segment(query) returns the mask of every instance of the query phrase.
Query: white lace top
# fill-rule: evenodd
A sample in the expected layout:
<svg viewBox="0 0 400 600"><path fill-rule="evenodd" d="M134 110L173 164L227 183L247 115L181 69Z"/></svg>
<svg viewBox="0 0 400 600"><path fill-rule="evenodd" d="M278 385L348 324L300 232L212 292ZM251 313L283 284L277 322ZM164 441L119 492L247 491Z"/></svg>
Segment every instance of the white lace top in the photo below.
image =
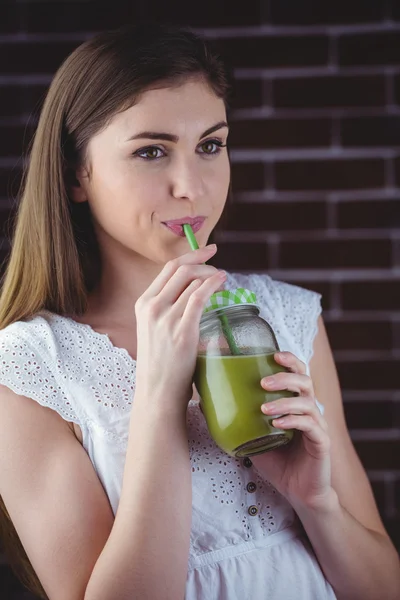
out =
<svg viewBox="0 0 400 600"><path fill-rule="evenodd" d="M186 596L186 600L320 600L335 599L334 592L322 573L313 551L290 504L258 473L251 460L232 458L218 448L210 436L198 402L190 400L187 413L188 438L192 471L193 505ZM120 497L127 443L131 404L134 400L136 364L125 349L115 347L106 334L95 332L90 326L43 310L30 319L14 323L0 331L0 383L14 391L58 412L63 418L80 426L83 436L83 445L103 485L115 515ZM256 293L262 316L272 325L281 350L290 350L308 365L312 354L312 344L317 331L317 319L321 310L320 297L317 293L285 283L276 281L265 275L247 275L228 273L227 288L245 287Z"/></svg>

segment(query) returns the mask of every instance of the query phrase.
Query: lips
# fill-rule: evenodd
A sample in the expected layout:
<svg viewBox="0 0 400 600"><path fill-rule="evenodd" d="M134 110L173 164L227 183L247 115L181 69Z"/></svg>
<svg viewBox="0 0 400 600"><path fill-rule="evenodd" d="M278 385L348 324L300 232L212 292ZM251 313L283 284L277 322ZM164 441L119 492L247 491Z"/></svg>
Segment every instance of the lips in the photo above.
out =
<svg viewBox="0 0 400 600"><path fill-rule="evenodd" d="M194 233L200 230L205 220L205 217L197 217L193 218L191 217L186 217L181 219L171 220L162 223L167 227L167 228L178 236L185 237L185 234L183 230L183 224L190 224Z"/></svg>

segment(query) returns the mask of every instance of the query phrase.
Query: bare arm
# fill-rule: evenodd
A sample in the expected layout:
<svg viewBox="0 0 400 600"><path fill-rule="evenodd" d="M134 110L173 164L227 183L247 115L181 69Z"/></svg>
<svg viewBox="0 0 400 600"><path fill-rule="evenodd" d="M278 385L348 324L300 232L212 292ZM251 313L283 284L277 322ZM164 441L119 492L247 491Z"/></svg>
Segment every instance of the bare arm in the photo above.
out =
<svg viewBox="0 0 400 600"><path fill-rule="evenodd" d="M191 474L185 416L178 418L153 413L136 399L132 414L121 498L111 534L97 562L87 588L85 600L176 600L183 599L187 574L191 520Z"/></svg>
<svg viewBox="0 0 400 600"><path fill-rule="evenodd" d="M50 600L117 600L128 599L176 600L184 596L189 545L191 506L191 475L185 422L183 417L174 419L133 408L121 499L115 520L107 497L87 454L66 423L56 412L0 386L0 492L29 559Z"/></svg>
<svg viewBox="0 0 400 600"><path fill-rule="evenodd" d="M356 453L346 426L339 383L329 343L321 316L318 323L319 329L314 346L314 354L310 364L310 369L317 398L324 404L331 442L332 486L335 491L332 495L331 501L323 508L312 510L301 507L295 507L301 519L325 574L334 588L339 600L349 600L385 598L385 600L394 600L400 597L400 568L398 555L381 521L367 476Z"/></svg>

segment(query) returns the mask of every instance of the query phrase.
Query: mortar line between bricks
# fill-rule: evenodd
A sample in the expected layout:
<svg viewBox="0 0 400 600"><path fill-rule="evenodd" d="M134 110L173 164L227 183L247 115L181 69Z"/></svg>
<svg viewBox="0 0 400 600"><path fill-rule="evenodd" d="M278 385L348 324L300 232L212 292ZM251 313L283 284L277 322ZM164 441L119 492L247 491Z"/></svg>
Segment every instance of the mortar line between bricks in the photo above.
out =
<svg viewBox="0 0 400 600"><path fill-rule="evenodd" d="M352 310L348 310L344 309L341 315L341 322L348 322L379 322L400 323L400 308L396 314L391 312L390 310L376 310L372 311ZM336 321L336 317L332 314L330 309L326 309L324 312L325 320L329 322ZM394 347L400 347L400 344ZM400 399L400 390L398 393Z"/></svg>
<svg viewBox="0 0 400 600"><path fill-rule="evenodd" d="M365 107L319 108L273 108L270 106L266 105L261 107L243 108L234 109L231 113L230 120L238 120L242 119L251 120L258 120L270 117L272 114L276 120L313 120L333 118L342 119L352 117L354 118L395 116L400 115L400 106L394 105L383 105L379 107Z"/></svg>
<svg viewBox="0 0 400 600"><path fill-rule="evenodd" d="M301 148L297 149L280 149L276 148L268 150L262 149L253 149L241 148L231 149L231 155L233 162L251 162L255 161L276 162L285 162L298 160L309 161L320 161L328 159L334 161L348 159L363 159L367 158L384 159L397 157L400 152L400 146L385 147L377 146L378 147L349 149L341 147L338 155L338 149L330 147L317 147L310 149Z"/></svg>
<svg viewBox="0 0 400 600"><path fill-rule="evenodd" d="M345 402L375 402L379 399L379 401L387 401L395 403L400 403L400 395L398 391L384 390L372 390L356 391L342 390L342 394Z"/></svg>
<svg viewBox="0 0 400 600"><path fill-rule="evenodd" d="M270 240L270 236L279 236L280 241L298 243L296 242L311 241L319 242L322 241L334 241L379 240L387 240L389 236L393 242L400 240L400 227L393 229L388 228L376 229L359 229L327 230L322 228L318 229L305 229L304 231L294 230L284 230L280 229L275 231L268 230L268 225L266 222L266 229L256 231L251 229L244 231L232 228L228 230L222 230L218 232L219 240L228 242L237 240L241 242L251 241L255 240L259 241Z"/></svg>
<svg viewBox="0 0 400 600"><path fill-rule="evenodd" d="M374 350L334 350L334 354L337 361L343 362L347 361L352 362L369 361L373 361L396 360L400 359L400 348L396 349Z"/></svg>
<svg viewBox="0 0 400 600"><path fill-rule="evenodd" d="M387 474L392 480L397 481L400 477L400 470L390 469L384 469L380 470L376 469L372 469L368 470L369 469L366 470L368 478L374 481L384 481L384 478Z"/></svg>
<svg viewBox="0 0 400 600"><path fill-rule="evenodd" d="M325 36L330 35L391 32L400 30L400 24L393 21L383 21L378 23L353 24L343 25L289 25L284 26L280 25L258 25L246 26L208 27L204 28L198 27L193 28L195 32L211 37L225 38L234 37L263 36L297 36L301 37L306 36L321 35Z"/></svg>
<svg viewBox="0 0 400 600"><path fill-rule="evenodd" d="M400 429L350 429L349 433L353 441L395 441L400 440Z"/></svg>
<svg viewBox="0 0 400 600"><path fill-rule="evenodd" d="M246 274L257 273L264 274L266 273L273 278L278 279L298 281L317 282L324 281L331 282L336 281L353 283L356 281L368 282L373 281L397 281L400 277L400 269L389 269L385 268L375 269L363 269L358 269L272 269L267 271L259 269L241 269L241 273Z"/></svg>
<svg viewBox="0 0 400 600"><path fill-rule="evenodd" d="M376 201L377 199L396 200L400 199L400 188L372 188L368 189L344 190L335 192L320 190L315 191L311 190L304 191L286 192L274 190L266 190L239 192L235 192L235 202L244 204L251 203L277 202L281 203L288 202L320 202L323 198L329 201L346 202L351 202L355 200Z"/></svg>
<svg viewBox="0 0 400 600"><path fill-rule="evenodd" d="M346 76L369 75L382 75L386 73L398 74L400 71L400 66L395 65L391 66L384 65L380 66L364 66L360 65L354 66L345 66L343 65L336 67L329 65L323 66L291 67L280 68L278 67L258 67L234 68L234 74L238 79L267 78L279 78L290 79L307 77L328 76Z"/></svg>
<svg viewBox="0 0 400 600"><path fill-rule="evenodd" d="M222 38L261 37L265 36L270 37L294 36L299 37L306 37L336 35L355 35L360 34L393 32L400 31L400 24L391 20L386 20L376 23L347 24L335 25L273 25L269 24L211 27L192 27L193 32L212 38ZM83 30L78 32L74 31L58 33L51 32L47 33L42 33L21 32L4 34L0 35L0 43L5 44L19 42L51 42L60 40L65 41L84 41L95 34L96 30Z"/></svg>

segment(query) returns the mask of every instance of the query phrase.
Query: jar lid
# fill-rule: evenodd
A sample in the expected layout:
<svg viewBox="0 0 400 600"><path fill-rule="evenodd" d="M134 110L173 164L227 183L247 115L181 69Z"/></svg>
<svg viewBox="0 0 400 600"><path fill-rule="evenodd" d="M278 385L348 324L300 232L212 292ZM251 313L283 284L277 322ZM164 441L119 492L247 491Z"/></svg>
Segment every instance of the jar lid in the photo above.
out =
<svg viewBox="0 0 400 600"><path fill-rule="evenodd" d="M224 290L217 292L212 295L207 303L203 313L205 313L225 307L236 305L245 305L252 304L258 307L257 302L256 294L248 289L242 288L238 288L233 290Z"/></svg>

